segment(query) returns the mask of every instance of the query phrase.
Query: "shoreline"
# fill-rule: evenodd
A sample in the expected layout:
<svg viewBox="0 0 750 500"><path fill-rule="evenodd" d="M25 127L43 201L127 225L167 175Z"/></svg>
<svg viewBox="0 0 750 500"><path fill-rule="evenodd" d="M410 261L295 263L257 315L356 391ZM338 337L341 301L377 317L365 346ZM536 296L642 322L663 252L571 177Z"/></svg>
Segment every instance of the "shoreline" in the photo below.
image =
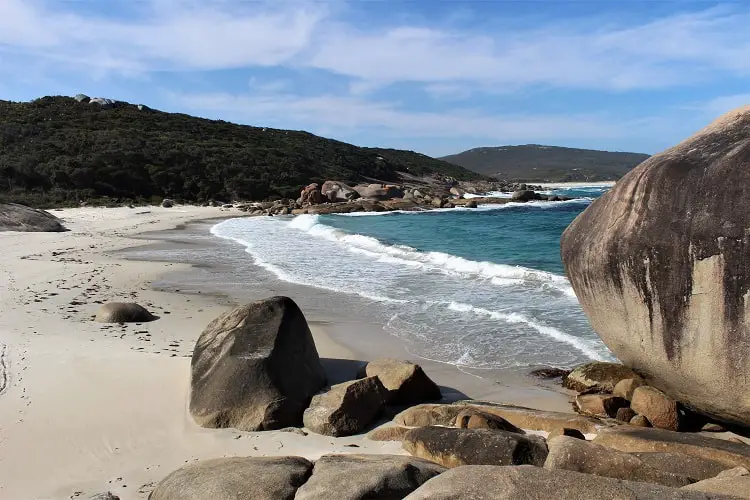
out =
<svg viewBox="0 0 750 500"><path fill-rule="evenodd" d="M200 286L175 293L157 285L175 275L195 277L210 271L190 263L132 260L123 257L131 249L163 245L154 234L179 233L184 237L192 224L242 216L242 212L209 207L141 207L134 209L122 208L53 209L71 231L64 233L1 233L4 251L0 272L7 286L0 290L0 333L8 382L0 400L0 494L4 498L71 498L109 490L125 499L145 499L155 484L170 471L194 460L226 456L265 456L298 455L313 459L327 453L403 453L399 442L374 442L362 435L340 438L275 431L256 433L200 428L192 422L187 410L191 353L196 338L210 321L226 310L233 297L216 296ZM320 354L330 372L355 369L367 350L349 348L341 339L350 324L324 315L322 306L310 312L303 306ZM104 325L90 321L100 303L113 300L137 301L161 318L148 324ZM421 363L437 383L477 379L452 368ZM478 394L491 395L496 388L514 395L513 380L501 385L480 380ZM180 244L186 256L196 248L191 236ZM43 443L44 453L40 453L31 443ZM516 397L533 407L519 390ZM540 387L540 394L554 394ZM288 283L287 289L300 289Z"/></svg>

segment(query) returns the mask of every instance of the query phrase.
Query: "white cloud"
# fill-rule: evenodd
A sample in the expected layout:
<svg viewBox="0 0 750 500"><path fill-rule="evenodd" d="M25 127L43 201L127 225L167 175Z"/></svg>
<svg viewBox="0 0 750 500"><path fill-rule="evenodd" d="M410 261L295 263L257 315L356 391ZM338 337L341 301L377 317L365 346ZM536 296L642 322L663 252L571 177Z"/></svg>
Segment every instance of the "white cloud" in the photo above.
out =
<svg viewBox="0 0 750 500"><path fill-rule="evenodd" d="M704 112L710 116L717 117L728 112L740 107L750 105L750 93L745 94L740 94L721 96L712 99L707 102L688 108L691 109L697 109Z"/></svg>
<svg viewBox="0 0 750 500"><path fill-rule="evenodd" d="M331 131L343 135L356 131L376 131L385 136L423 138L478 138L496 143L538 142L585 138L615 139L625 134L646 136L652 132L649 120L631 121L612 120L605 116L587 114L573 115L518 114L508 115L492 115L467 109L457 109L440 112L405 111L396 103L371 101L356 97L324 95L312 97L302 97L286 94L272 94L260 96L215 93L171 95L171 101L182 108L188 108L199 114L219 114L237 121L288 128L304 128L319 133Z"/></svg>

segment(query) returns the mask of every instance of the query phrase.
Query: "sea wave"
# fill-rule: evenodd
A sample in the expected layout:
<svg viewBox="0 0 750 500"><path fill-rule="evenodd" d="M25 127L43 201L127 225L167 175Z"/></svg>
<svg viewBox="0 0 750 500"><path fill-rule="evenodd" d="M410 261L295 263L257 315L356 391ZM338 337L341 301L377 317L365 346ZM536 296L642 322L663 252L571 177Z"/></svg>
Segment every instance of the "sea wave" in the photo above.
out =
<svg viewBox="0 0 750 500"><path fill-rule="evenodd" d="M597 349L600 344L568 334L556 328L545 325L528 318L521 314L513 312L508 313L495 311L473 306L470 304L456 302L452 302L448 305L448 309L458 312L469 313L511 323L522 323L532 328L541 334L560 342L566 343L592 359L602 361L609 359Z"/></svg>
<svg viewBox="0 0 750 500"><path fill-rule="evenodd" d="M397 214L416 215L430 213L455 212L476 212L502 210L519 207L535 209L548 209L570 204L590 204L594 198L588 197L579 197L568 200L560 201L551 201L537 200L526 202L509 202L500 204L494 203L479 204L476 208L469 208L462 206L458 206L451 208L437 208L414 210L399 210L376 212L357 212L330 214L331 216L342 217L361 217L384 216L392 216Z"/></svg>
<svg viewBox="0 0 750 500"><path fill-rule="evenodd" d="M345 245L349 251L367 255L380 261L412 267L420 267L427 271L435 271L458 277L488 280L492 284L498 286L506 286L524 284L534 284L544 288L550 288L571 297L576 297L566 277L552 273L519 266L515 266L484 261L474 261L458 256L436 251L424 252L405 245L390 245L368 236L348 233L339 229L321 223L319 215L304 214L298 216L289 223L289 227L319 237Z"/></svg>

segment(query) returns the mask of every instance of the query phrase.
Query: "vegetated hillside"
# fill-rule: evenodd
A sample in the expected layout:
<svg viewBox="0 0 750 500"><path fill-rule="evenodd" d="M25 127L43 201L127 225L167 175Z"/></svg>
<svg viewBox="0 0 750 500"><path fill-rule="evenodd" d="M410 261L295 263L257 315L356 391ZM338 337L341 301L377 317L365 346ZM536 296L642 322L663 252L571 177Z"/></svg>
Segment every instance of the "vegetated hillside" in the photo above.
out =
<svg viewBox="0 0 750 500"><path fill-rule="evenodd" d="M519 146L485 147L472 149L458 154L442 157L441 159L464 167L479 173L509 180L563 182L617 180L634 167L649 157L649 155L637 153L602 151L538 145L522 145Z"/></svg>
<svg viewBox="0 0 750 500"><path fill-rule="evenodd" d="M120 200L149 200L167 197L190 201L245 199L259 200L275 197L297 197L301 188L308 183L334 179L353 183L370 178L397 182L400 170L419 176L440 173L464 180L482 177L453 164L408 151L359 147L304 132L246 126L157 111L120 102L111 108L66 97L44 97L28 103L0 102L0 200L15 201L40 206L75 203L107 197Z"/></svg>

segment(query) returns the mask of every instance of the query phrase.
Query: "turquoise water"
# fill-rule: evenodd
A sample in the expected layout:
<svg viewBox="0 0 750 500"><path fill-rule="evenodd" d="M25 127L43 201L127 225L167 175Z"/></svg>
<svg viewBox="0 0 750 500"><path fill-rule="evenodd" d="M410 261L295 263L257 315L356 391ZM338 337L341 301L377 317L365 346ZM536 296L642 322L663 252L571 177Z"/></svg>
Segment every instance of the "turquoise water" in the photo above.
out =
<svg viewBox="0 0 750 500"><path fill-rule="evenodd" d="M602 191L601 187L554 192L561 195L586 197L575 201L481 206L477 209L449 209L425 212L393 212L385 214L361 214L235 219L215 225L211 233L240 243L251 257L246 265L260 265L280 279L361 298L368 317L376 317L384 326L385 332L402 340L413 355L475 369L500 369L548 365L566 367L593 359L612 359L611 354L591 329L563 272L559 254L559 237L567 225Z"/></svg>

